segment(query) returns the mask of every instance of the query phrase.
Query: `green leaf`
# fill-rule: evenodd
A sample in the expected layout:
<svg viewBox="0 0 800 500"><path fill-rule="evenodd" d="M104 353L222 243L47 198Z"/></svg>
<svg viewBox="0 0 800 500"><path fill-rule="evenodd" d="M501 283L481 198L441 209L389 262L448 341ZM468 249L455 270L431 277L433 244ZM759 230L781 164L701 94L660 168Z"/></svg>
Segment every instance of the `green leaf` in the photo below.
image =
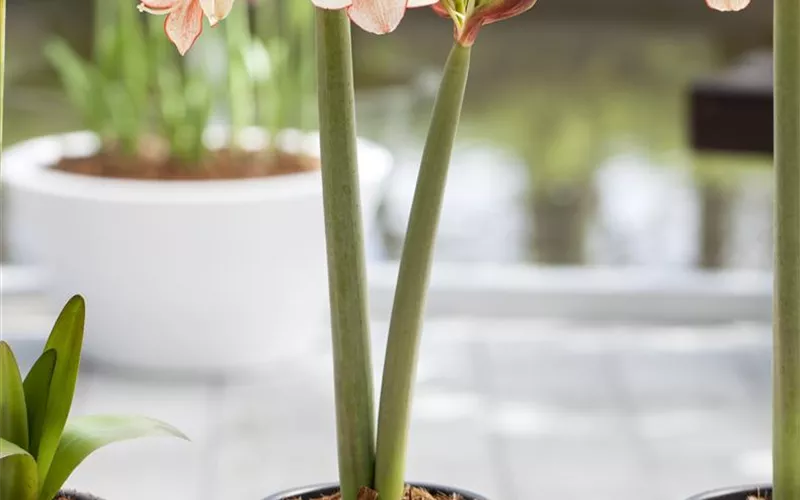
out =
<svg viewBox="0 0 800 500"><path fill-rule="evenodd" d="M139 140L139 132L140 118L138 113L141 108L136 106L134 101L123 83L117 82L109 82L103 89L103 95L110 108L114 110L109 119L110 124L112 125L114 134L119 141L124 153L134 157L137 153L137 147Z"/></svg>
<svg viewBox="0 0 800 500"><path fill-rule="evenodd" d="M107 124L111 112L102 97L102 90L106 84L105 80L97 68L84 61L64 40L56 39L46 44L43 53L58 74L68 98L72 104L81 115L87 127L102 135Z"/></svg>
<svg viewBox="0 0 800 500"><path fill-rule="evenodd" d="M55 349L48 349L36 361L23 382L24 393L27 412L27 419L29 439L28 448L36 459L37 456L44 425L50 387L57 357Z"/></svg>
<svg viewBox="0 0 800 500"><path fill-rule="evenodd" d="M135 10L130 8L120 8L119 13L119 20L116 27L122 39L121 76L122 82L126 87L135 105L140 112L147 108L148 98L149 67L147 42L141 18Z"/></svg>
<svg viewBox="0 0 800 500"><path fill-rule="evenodd" d="M36 500L38 492L38 484L36 464L32 456L20 447L4 439L0 439L0 499L19 500Z"/></svg>
<svg viewBox="0 0 800 500"><path fill-rule="evenodd" d="M44 48L44 55L57 72L61 80L68 97L73 105L85 116L90 115L91 103L90 80L86 64L70 46L64 40L56 39L46 44Z"/></svg>
<svg viewBox="0 0 800 500"><path fill-rule="evenodd" d="M0 341L0 438L10 442L24 449L28 448L29 443L27 415L22 380L16 359L9 345L5 341Z"/></svg>
<svg viewBox="0 0 800 500"><path fill-rule="evenodd" d="M95 46L95 52L94 63L98 70L107 77L112 78L117 78L120 73L119 65L122 57L121 44L121 38L114 24L116 21L116 15L112 15L110 21L107 25L98 28L97 39ZM106 4L114 2L101 2Z"/></svg>
<svg viewBox="0 0 800 500"><path fill-rule="evenodd" d="M36 454L40 479L46 477L70 411L79 368L85 317L85 303L82 297L74 296L64 307L56 322L44 350L55 349L57 356L49 391L40 443Z"/></svg>
<svg viewBox="0 0 800 500"><path fill-rule="evenodd" d="M172 436L187 439L181 432L165 423L150 418L131 416L99 416L76 417L67 424L39 496L39 500L51 500L78 465L93 452L106 445L116 442L144 437Z"/></svg>

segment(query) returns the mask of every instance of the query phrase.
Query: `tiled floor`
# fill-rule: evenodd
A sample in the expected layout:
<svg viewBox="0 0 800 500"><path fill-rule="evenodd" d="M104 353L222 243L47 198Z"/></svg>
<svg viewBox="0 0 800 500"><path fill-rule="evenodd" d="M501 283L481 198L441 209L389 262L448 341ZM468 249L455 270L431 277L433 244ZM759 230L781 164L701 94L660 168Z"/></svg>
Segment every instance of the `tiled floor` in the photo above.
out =
<svg viewBox="0 0 800 500"><path fill-rule="evenodd" d="M463 317L428 321L424 338L409 457L409 478L453 484L483 493L493 500L682 500L693 492L724 485L764 481L769 475L770 335L767 325L736 325L689 327L576 323L538 320L491 320ZM328 355L323 349L270 367L258 376L237 380L169 381L111 371L86 362L82 373L74 413L138 412L167 420L187 432L193 442L154 440L126 443L97 452L71 479L69 484L112 500L185 499L256 500L285 487L333 480L336 474L332 391ZM17 339L6 330L24 364L35 352L35 341ZM384 324L376 321L376 362L382 353Z"/></svg>

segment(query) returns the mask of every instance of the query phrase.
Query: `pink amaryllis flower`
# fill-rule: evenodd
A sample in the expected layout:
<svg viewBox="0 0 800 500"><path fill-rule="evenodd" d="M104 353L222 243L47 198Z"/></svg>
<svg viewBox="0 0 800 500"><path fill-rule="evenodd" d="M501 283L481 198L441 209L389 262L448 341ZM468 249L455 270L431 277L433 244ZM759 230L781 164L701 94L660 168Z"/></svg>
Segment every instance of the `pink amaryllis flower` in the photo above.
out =
<svg viewBox="0 0 800 500"><path fill-rule="evenodd" d="M422 7L435 4L440 0L312 0L315 6L326 9L346 9L351 20L360 27L366 31L377 34L385 34L391 32L398 26L404 15L407 8Z"/></svg>
<svg viewBox="0 0 800 500"><path fill-rule="evenodd" d="M143 12L166 16L165 23L165 33L183 56L188 51L203 31L203 16L207 17L211 26L216 24L228 15L232 7L234 0L141 0L138 9Z"/></svg>
<svg viewBox="0 0 800 500"><path fill-rule="evenodd" d="M737 11L742 10L748 6L751 0L706 0L708 6L716 10L723 11Z"/></svg>

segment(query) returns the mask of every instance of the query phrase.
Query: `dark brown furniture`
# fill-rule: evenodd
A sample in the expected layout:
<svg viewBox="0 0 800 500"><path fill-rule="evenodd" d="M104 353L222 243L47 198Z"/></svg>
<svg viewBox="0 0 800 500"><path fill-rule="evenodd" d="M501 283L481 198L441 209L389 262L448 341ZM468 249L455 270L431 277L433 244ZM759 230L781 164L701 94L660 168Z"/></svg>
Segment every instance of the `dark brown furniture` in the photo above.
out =
<svg viewBox="0 0 800 500"><path fill-rule="evenodd" d="M690 131L692 147L698 151L712 151L773 154L773 99L772 56L771 52L750 53L739 63L725 72L696 82L691 91Z"/></svg>

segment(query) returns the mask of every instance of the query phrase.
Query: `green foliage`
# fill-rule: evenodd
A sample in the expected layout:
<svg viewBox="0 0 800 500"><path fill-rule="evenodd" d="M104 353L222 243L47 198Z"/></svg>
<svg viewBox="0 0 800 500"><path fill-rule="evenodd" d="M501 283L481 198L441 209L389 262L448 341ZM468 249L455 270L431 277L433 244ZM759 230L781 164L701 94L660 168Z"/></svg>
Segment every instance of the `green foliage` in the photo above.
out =
<svg viewBox="0 0 800 500"><path fill-rule="evenodd" d="M38 479L35 461L29 453L20 447L4 439L0 439L0 484L0 498L19 500L38 500Z"/></svg>
<svg viewBox="0 0 800 500"><path fill-rule="evenodd" d="M158 133L164 138L169 145L172 156L181 160L186 164L197 165L200 161L204 152L203 135L211 115L213 90L211 85L197 69L190 69L182 67L181 61L170 43L163 34L163 19L156 17L149 17L149 40L151 70L156 104L156 125Z"/></svg>
<svg viewBox="0 0 800 500"><path fill-rule="evenodd" d="M58 73L67 96L80 115L85 126L102 138L104 148L132 156L139 154L145 139L159 137L168 145L170 157L187 166L198 166L206 152L203 138L216 104L226 103L234 139L243 128L259 125L274 134L285 128L313 128L314 67L313 58L313 8L309 3L289 0L269 0L250 7L247 2L237 2L231 15L219 29L224 35L225 57L224 82L216 82L200 68L194 67L178 55L164 35L164 18L157 16L139 16L130 0L95 0L95 49L91 60L85 60L62 40L54 40L45 46L45 55ZM219 42L219 38L207 35L202 43Z"/></svg>
<svg viewBox="0 0 800 500"><path fill-rule="evenodd" d="M112 443L144 437L169 436L184 437L178 431L162 422L144 417L128 416L101 415L76 418L68 423L64 431L53 459L52 465L41 488L40 500L49 500L56 494L66 480L82 461L99 448Z"/></svg>
<svg viewBox="0 0 800 500"><path fill-rule="evenodd" d="M148 121L149 82L152 71L144 26L132 5L106 5L103 14L112 18L106 23L98 23L94 61L85 61L63 40L55 40L45 46L45 55L58 72L69 98L85 122L85 125L104 139L105 143L120 147L126 154L135 154L142 134L146 132Z"/></svg>
<svg viewBox="0 0 800 500"><path fill-rule="evenodd" d="M40 441L38 449L29 451L36 457L40 476L44 477L47 473L69 413L77 379L82 344L85 313L85 305L82 297L76 296L68 302L57 319L45 347L45 351L52 349L56 352L55 362L46 402Z"/></svg>
<svg viewBox="0 0 800 500"><path fill-rule="evenodd" d="M111 443L140 437L169 435L185 438L179 431L161 422L141 417L117 416L83 417L67 423L73 398L79 367L86 305L81 297L75 296L67 303L56 321L43 352L23 381L15 358L8 344L0 340L0 411L0 498L24 500L51 500L77 466L96 449Z"/></svg>
<svg viewBox="0 0 800 500"><path fill-rule="evenodd" d="M29 442L28 449L38 451L45 426L50 389L56 364L56 349L48 349L35 362L23 383L27 408L27 414L29 434Z"/></svg>
<svg viewBox="0 0 800 500"><path fill-rule="evenodd" d="M313 30L314 10L312 3L292 0L264 0L251 7L247 2L237 2L224 24L226 55L228 61L226 94L233 136L237 136L242 129L252 126L258 126L268 131L272 137L286 128L307 129L317 126L314 120L315 75Z"/></svg>
<svg viewBox="0 0 800 500"><path fill-rule="evenodd" d="M262 0L255 11L255 44L251 52L251 63L260 60L267 62L263 71L258 72L255 64L250 64L251 74L255 79L259 106L258 124L274 133L286 128L308 129L316 126L315 118L316 108L315 96L316 80L314 34L314 8L310 2L287 0Z"/></svg>
<svg viewBox="0 0 800 500"><path fill-rule="evenodd" d="M0 438L23 448L27 448L29 442L28 431L28 422L22 381L16 360L9 346L5 343L0 343L0 390L2 394L0 401Z"/></svg>

